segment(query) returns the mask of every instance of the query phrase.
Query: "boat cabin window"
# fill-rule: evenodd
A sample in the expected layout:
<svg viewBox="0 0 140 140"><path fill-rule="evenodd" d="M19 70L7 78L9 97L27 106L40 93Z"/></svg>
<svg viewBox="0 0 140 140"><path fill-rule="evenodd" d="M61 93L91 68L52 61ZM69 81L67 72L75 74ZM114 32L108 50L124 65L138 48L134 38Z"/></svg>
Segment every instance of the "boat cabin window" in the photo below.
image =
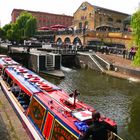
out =
<svg viewBox="0 0 140 140"><path fill-rule="evenodd" d="M3 80L5 80L6 81L8 86L11 87L13 84L13 79L12 81L11 77L8 77L10 76L4 71L2 76Z"/></svg>
<svg viewBox="0 0 140 140"><path fill-rule="evenodd" d="M10 87L13 85L13 81L8 75L7 80L7 82Z"/></svg>
<svg viewBox="0 0 140 140"><path fill-rule="evenodd" d="M21 90L18 94L14 94L18 101L25 110L27 109L30 103L30 96L29 96L25 93L23 93L25 92Z"/></svg>
<svg viewBox="0 0 140 140"><path fill-rule="evenodd" d="M2 74L3 81L4 79L6 81L8 77L7 72L6 74L5 69L4 67Z"/></svg>
<svg viewBox="0 0 140 140"><path fill-rule="evenodd" d="M20 87L15 83L13 83L13 85L11 87L11 92L16 96L14 97L18 97L21 91Z"/></svg>

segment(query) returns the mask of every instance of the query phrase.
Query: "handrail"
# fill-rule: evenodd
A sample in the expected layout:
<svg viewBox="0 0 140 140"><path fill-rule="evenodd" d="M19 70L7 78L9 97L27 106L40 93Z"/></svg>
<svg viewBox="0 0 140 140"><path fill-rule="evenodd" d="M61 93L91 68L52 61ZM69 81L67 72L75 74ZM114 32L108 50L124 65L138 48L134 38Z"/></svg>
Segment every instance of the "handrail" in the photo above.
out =
<svg viewBox="0 0 140 140"><path fill-rule="evenodd" d="M93 60L91 61L95 61L94 62L103 73L104 71L104 70L102 66L98 63L94 57L89 54L89 57Z"/></svg>
<svg viewBox="0 0 140 140"><path fill-rule="evenodd" d="M115 133L112 134L120 140L125 140L123 139L118 135Z"/></svg>
<svg viewBox="0 0 140 140"><path fill-rule="evenodd" d="M109 63L99 56L95 53L95 56L102 60L102 61L108 65L108 71L110 68L110 63Z"/></svg>
<svg viewBox="0 0 140 140"><path fill-rule="evenodd" d="M104 72L105 70L103 69L103 67L100 65L93 56L91 56L91 54L88 53L86 54L86 53L81 53L81 52L78 52L78 54L86 55L89 56L91 59L98 67L101 70L101 72ZM93 54L92 55L93 55Z"/></svg>

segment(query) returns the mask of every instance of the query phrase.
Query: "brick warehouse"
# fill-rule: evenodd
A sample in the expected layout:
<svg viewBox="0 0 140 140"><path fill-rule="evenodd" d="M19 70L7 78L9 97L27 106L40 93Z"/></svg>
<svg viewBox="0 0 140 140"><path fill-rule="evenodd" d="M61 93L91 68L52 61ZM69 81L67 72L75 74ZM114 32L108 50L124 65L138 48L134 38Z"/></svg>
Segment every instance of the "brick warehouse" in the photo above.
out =
<svg viewBox="0 0 140 140"><path fill-rule="evenodd" d="M38 27L49 26L56 24L61 24L66 26L68 26L75 28L73 29L78 31L71 34L67 34L67 32L68 28L66 31L62 31L57 34L55 31L55 40L53 41L57 42L58 39L61 39L64 44L66 38L69 38L70 42L73 43L76 37L80 39L82 44L84 45L93 40L102 40L105 42L111 42L125 44L125 46L129 46L127 45L130 44L131 40L131 32L128 32L130 27L130 22L124 22L129 16L129 20L131 15L124 13L104 8L96 6L93 5L87 2L83 2L77 9L74 13L73 16L60 15L47 13L41 12L39 12L27 11L33 14L37 19ZM12 13L12 22L15 22L16 19L19 15L22 10L18 9L14 9ZM51 40L48 37L48 32L40 32L39 36L41 37L42 35L43 39ZM69 18L69 20L65 19L64 18L64 17ZM84 32L84 28L85 30L85 35Z"/></svg>
<svg viewBox="0 0 140 140"><path fill-rule="evenodd" d="M40 27L47 26L49 27L56 24L60 24L65 26L67 27L72 25L73 18L72 16L64 15L55 14L42 12L35 11L31 11L20 9L13 9L11 16L12 20L12 23L14 23L20 14L21 12L26 11L32 14L37 20L37 25L38 29Z"/></svg>
<svg viewBox="0 0 140 140"><path fill-rule="evenodd" d="M127 14L112 10L96 6L92 5L91 4L87 2L83 2L80 6L76 11L74 14L74 20L73 25L74 27L79 29L84 27L91 30L98 30L99 26L100 28L101 26L104 31L107 27L107 29L111 29L109 28L119 31L124 31L125 28L128 28L129 25L124 24L124 22L123 21L131 15Z"/></svg>

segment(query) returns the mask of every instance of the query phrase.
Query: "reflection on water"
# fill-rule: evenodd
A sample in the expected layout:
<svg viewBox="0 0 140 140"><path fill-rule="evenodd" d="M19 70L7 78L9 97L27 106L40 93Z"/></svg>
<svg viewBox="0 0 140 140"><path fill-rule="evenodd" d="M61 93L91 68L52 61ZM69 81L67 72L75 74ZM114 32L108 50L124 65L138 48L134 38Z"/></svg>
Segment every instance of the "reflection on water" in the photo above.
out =
<svg viewBox="0 0 140 140"><path fill-rule="evenodd" d="M140 124L139 126L140 120L140 87L139 89L140 84L136 83L130 82L126 80L116 78L95 72L91 70L73 70L69 71L65 71L65 79L57 80L59 79L49 78L46 79L57 85L69 93L73 92L76 88L81 93L79 97L80 100L82 100L92 106L103 114L109 117L117 122L118 126L118 132L121 137L125 140L140 140Z"/></svg>

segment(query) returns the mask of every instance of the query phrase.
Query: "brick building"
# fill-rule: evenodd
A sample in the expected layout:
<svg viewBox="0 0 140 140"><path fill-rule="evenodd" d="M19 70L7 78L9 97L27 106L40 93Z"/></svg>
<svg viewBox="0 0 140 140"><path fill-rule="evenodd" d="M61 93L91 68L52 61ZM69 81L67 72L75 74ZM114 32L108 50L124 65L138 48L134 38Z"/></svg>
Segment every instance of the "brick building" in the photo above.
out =
<svg viewBox="0 0 140 140"><path fill-rule="evenodd" d="M124 25L123 21L129 16L131 15L123 13L116 11L115 11L108 9L92 5L91 4L87 2L83 2L80 6L76 11L74 14L74 18L73 27L77 29L85 27L83 28L86 28L92 30L102 29L103 30L110 29L118 31L122 31L127 27L124 27L129 25Z"/></svg>
<svg viewBox="0 0 140 140"><path fill-rule="evenodd" d="M67 27L72 25L73 18L72 16L64 15L55 14L42 12L32 11L25 10L21 9L13 9L11 16L12 20L12 23L14 23L20 14L21 12L26 11L32 14L37 20L37 25L38 29L40 27L47 26L49 27L56 24L60 24L65 26Z"/></svg>

